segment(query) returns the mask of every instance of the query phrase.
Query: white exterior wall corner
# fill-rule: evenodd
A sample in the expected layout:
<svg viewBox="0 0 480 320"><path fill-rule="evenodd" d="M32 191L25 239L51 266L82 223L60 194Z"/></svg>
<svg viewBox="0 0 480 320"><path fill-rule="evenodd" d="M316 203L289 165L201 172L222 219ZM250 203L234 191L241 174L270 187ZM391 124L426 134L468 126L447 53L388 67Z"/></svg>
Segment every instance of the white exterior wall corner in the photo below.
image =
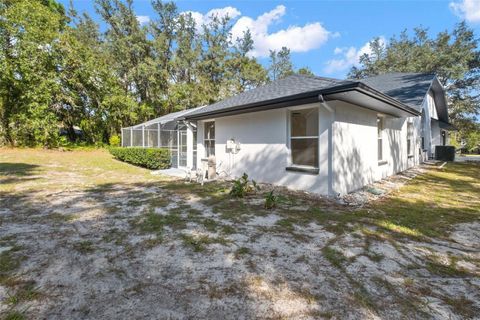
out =
<svg viewBox="0 0 480 320"><path fill-rule="evenodd" d="M335 107L335 121L333 125L333 192L336 194L344 194L360 188L365 185L374 181L377 162L377 116L376 112L347 103L338 101L334 101L329 103Z"/></svg>
<svg viewBox="0 0 480 320"><path fill-rule="evenodd" d="M421 116L416 117L402 118L386 118L385 124L384 137L385 141L384 146L386 164L377 166L377 180L382 179L388 176L407 170L407 169L417 165L421 162ZM407 129L409 121L413 125L412 140L412 150L410 154L408 154L407 140L408 140L408 131Z"/></svg>
<svg viewBox="0 0 480 320"><path fill-rule="evenodd" d="M193 161L196 161L196 159L193 159L193 146L196 141L193 141L194 134L193 133L194 128L193 127L191 124L187 123L187 168L193 168Z"/></svg>
<svg viewBox="0 0 480 320"><path fill-rule="evenodd" d="M432 119L438 120L437 106L436 106L433 92L429 91L424 102L423 109L425 111L426 119L426 127L425 125L426 135L425 148L427 149L429 156L434 156L435 150L435 145L443 145L442 131L439 125L438 121L432 121ZM444 133L447 134L446 141L448 141L448 133Z"/></svg>
<svg viewBox="0 0 480 320"><path fill-rule="evenodd" d="M429 157L432 155L432 137L431 120L429 104L430 99L425 99L422 105L422 109L424 114L424 134L425 140L424 145L426 151L427 149L427 153Z"/></svg>
<svg viewBox="0 0 480 320"><path fill-rule="evenodd" d="M432 155L434 155L435 151L435 146L439 145L443 145L442 144L441 130L438 122L436 121L431 121L431 133L432 137L431 150Z"/></svg>
<svg viewBox="0 0 480 320"><path fill-rule="evenodd" d="M193 143L197 143L197 160L196 158L197 164L197 168L202 168L201 159L206 157L205 156L205 148L203 143L204 135L204 121L197 121L197 141Z"/></svg>
<svg viewBox="0 0 480 320"><path fill-rule="evenodd" d="M365 185L402 171L419 164L420 160L420 117L402 118L385 117L383 136L383 160L387 162L379 165L378 156L377 112L354 105L342 102L334 102L336 111L333 135L334 152L333 157L333 191L338 194L345 194L357 190ZM413 134L412 157L407 156L407 124L410 120L413 124Z"/></svg>

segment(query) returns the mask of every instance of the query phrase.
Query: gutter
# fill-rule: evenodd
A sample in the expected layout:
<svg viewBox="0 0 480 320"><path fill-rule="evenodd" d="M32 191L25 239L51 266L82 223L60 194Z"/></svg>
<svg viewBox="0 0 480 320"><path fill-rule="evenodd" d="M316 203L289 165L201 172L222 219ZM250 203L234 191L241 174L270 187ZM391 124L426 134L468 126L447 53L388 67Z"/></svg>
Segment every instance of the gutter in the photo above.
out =
<svg viewBox="0 0 480 320"><path fill-rule="evenodd" d="M433 121L438 122L440 128L445 130L448 131L458 131L458 128L457 128L452 124L448 122L445 122L441 120L434 119L432 118Z"/></svg>

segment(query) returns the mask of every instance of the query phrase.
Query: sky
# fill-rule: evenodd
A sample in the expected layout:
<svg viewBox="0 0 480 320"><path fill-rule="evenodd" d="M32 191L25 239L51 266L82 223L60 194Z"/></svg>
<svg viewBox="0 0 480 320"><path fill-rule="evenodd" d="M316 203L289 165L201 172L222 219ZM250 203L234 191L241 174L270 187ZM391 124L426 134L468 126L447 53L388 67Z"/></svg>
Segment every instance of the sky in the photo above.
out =
<svg viewBox="0 0 480 320"><path fill-rule="evenodd" d="M233 25L232 32L234 39L239 36L248 28L252 33L254 41L254 49L251 54L267 65L269 50L277 50L284 46L290 48L295 68L309 67L316 75L339 78L345 78L350 68L358 63L358 58L369 50L368 42L377 37L386 42L393 36L405 29L410 31L417 26L429 28L429 33L433 36L442 31L454 29L455 24L463 20L480 36L480 0L412 1L405 0L393 1L363 1L358 0L302 1L245 0L235 1L180 0L175 1L180 12L191 12L197 23L206 22L212 14L230 16ZM156 18L151 6L151 0L134 0L134 6L138 19L142 24ZM91 15L101 24L99 17L96 13L93 1L85 0L72 0L76 11L85 11ZM67 8L70 0L60 0Z"/></svg>

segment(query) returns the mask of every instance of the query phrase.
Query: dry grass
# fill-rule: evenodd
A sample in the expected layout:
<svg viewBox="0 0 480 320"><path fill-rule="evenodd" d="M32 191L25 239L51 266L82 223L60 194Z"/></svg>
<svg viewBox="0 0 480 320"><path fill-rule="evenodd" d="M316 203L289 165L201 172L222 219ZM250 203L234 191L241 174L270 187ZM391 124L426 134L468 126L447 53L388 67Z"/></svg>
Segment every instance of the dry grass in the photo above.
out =
<svg viewBox="0 0 480 320"><path fill-rule="evenodd" d="M468 317L479 313L478 286L472 279L480 275L480 256L474 239L480 228L480 165L473 163L449 163L443 169L431 168L395 192L362 208L347 207L325 199L279 189L276 207L270 211L263 208L264 190L241 199L232 199L228 194L230 185L226 183L208 183L203 187L151 173L147 170L116 161L104 150L80 150L68 152L34 149L0 149L0 232L4 237L0 239L0 287L7 288L8 297L0 301L0 318L27 318L33 315L44 318L89 318L96 314L99 318L113 318L119 314L129 318L167 316L174 314L204 318L314 318L318 317L359 318L414 318L450 316ZM450 238L452 232L460 233L461 244ZM441 307L429 301L444 301Z"/></svg>

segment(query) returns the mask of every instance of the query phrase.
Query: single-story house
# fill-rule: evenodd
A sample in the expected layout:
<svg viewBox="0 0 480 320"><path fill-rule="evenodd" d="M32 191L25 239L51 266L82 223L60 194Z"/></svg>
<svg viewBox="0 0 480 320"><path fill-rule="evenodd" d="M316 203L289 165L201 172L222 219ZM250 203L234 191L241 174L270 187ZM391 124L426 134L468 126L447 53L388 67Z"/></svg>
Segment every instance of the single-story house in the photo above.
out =
<svg viewBox="0 0 480 320"><path fill-rule="evenodd" d="M174 121L183 128L177 132L174 166L190 168L200 167L202 159L214 156L216 163L216 171L220 176L232 178L241 176L244 172L257 181L269 183L326 195L344 194L360 188L365 185L410 168L434 156L435 145L446 145L448 141L448 132L452 127L449 123L446 97L442 85L434 74L405 73L392 73L359 80L342 80L313 76L293 75L250 90L211 105L176 113ZM159 130L157 145L161 146ZM157 123L162 122L162 117L157 119Z"/></svg>

